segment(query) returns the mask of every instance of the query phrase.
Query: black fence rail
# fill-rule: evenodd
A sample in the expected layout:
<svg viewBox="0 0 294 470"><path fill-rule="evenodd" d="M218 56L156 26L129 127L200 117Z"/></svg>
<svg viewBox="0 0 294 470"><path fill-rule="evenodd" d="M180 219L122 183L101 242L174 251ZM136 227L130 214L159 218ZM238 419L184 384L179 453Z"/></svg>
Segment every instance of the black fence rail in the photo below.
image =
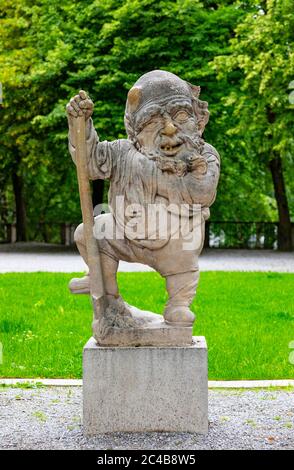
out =
<svg viewBox="0 0 294 470"><path fill-rule="evenodd" d="M218 248L236 248L259 249L277 249L277 244L278 222L258 222L214 221L206 221L205 238L205 247ZM28 240L38 242L55 243L69 246L74 244L74 231L79 223L49 223L44 222L36 224L35 228L30 228L28 232ZM0 233L0 243L14 243L17 239L16 224L6 224L1 226ZM294 240L294 222L292 226L293 242Z"/></svg>
<svg viewBox="0 0 294 470"><path fill-rule="evenodd" d="M205 247L226 248L268 249L277 249L278 222L258 222L254 221L248 222L224 221L207 221L206 226Z"/></svg>
<svg viewBox="0 0 294 470"><path fill-rule="evenodd" d="M64 245L69 246L74 244L74 233L76 226L77 228L78 223L59 223L41 222L32 227L28 228L27 238L29 241L60 244ZM0 233L0 243L15 243L17 240L17 235L16 224L6 224L1 226Z"/></svg>

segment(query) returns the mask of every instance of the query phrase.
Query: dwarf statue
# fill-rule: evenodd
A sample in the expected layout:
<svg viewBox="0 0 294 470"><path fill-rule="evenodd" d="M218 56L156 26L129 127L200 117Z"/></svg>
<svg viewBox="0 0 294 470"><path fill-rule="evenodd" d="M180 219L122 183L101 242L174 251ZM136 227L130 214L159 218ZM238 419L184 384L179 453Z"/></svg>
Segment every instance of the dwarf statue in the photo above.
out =
<svg viewBox="0 0 294 470"><path fill-rule="evenodd" d="M88 174L90 179L110 179L109 198L110 213L98 215L95 219L95 233L103 232L101 227L107 225L113 228L110 235L106 229L104 237L97 236L106 295L121 302L116 277L119 261L137 262L149 265L165 278L168 298L164 311L165 322L177 326L191 326L195 318L190 309L199 278L198 258L203 246L205 221L209 216L209 207L215 200L220 168L220 158L215 148L203 141L202 134L209 117L207 102L199 100L200 88L190 84L170 72L155 70L140 77L128 94L125 112L125 125L128 137L111 142L106 141L100 142L92 122L93 103L83 90L71 100L67 106L69 126L69 150L75 162L75 136L73 130L75 118L83 113L86 119ZM69 288L74 293L89 293L89 276L70 280ZM87 257L82 224L75 230L75 240L80 253L87 264ZM146 207L161 208L158 213L160 221L167 221L164 238L160 233L154 211L145 212ZM182 206L180 224L174 223ZM200 240L192 236L195 230L200 234ZM191 243L186 249L183 242L189 239ZM181 227L188 226L186 233L182 234ZM195 210L199 216L195 225ZM179 229L175 237L175 226Z"/></svg>

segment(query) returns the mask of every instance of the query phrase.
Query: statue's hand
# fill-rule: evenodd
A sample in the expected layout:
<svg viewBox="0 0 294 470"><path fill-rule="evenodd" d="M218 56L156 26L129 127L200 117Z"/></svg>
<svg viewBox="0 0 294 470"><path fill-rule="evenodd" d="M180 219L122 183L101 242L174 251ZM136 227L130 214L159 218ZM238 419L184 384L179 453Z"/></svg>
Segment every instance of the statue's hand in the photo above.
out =
<svg viewBox="0 0 294 470"><path fill-rule="evenodd" d="M75 95L69 102L66 107L67 116L70 124L79 116L83 116L84 114L86 121L90 118L93 112L94 105L92 101L88 96L86 92L82 90L80 90L78 95Z"/></svg>
<svg viewBox="0 0 294 470"><path fill-rule="evenodd" d="M202 156L198 155L194 155L194 156L189 157L187 163L188 167L188 171L195 171L199 176L204 175L207 173L208 166L206 161Z"/></svg>

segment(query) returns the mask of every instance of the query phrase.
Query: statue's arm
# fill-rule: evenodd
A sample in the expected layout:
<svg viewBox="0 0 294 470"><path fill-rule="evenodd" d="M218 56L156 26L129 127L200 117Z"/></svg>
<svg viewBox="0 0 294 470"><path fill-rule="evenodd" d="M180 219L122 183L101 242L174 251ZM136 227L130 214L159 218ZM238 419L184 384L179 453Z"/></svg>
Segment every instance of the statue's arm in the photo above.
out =
<svg viewBox="0 0 294 470"><path fill-rule="evenodd" d="M206 172L200 172L196 169L188 173L185 177L185 182L192 197L194 204L201 204L202 207L210 207L215 200L220 171L220 158L218 153L214 147L208 144L206 144L202 155L206 163L207 167Z"/></svg>
<svg viewBox="0 0 294 470"><path fill-rule="evenodd" d="M86 123L86 144L89 179L93 180L98 179L110 179L113 173L113 170L115 166L116 158L120 150L120 145L119 141L110 142L106 141L100 142L99 137L95 129L91 118L89 118ZM74 162L76 161L75 140L73 129L69 125L69 134L68 138L69 142L69 151Z"/></svg>
<svg viewBox="0 0 294 470"><path fill-rule="evenodd" d="M76 147L74 127L76 118L83 115L85 116L86 126L86 144L88 168L88 173L89 179L104 179L111 178L115 166L116 158L120 151L120 141L107 142L109 141L100 142L91 117L94 108L94 104L85 92L81 90L78 95L74 96L67 105L66 109L67 113L69 130L68 138L69 142L69 150L74 162L76 162Z"/></svg>

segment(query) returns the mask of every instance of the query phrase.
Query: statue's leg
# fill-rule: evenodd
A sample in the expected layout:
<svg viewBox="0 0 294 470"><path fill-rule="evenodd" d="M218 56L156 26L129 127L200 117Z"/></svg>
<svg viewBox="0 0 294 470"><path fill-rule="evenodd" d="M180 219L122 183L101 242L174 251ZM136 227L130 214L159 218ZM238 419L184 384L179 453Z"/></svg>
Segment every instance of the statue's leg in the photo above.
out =
<svg viewBox="0 0 294 470"><path fill-rule="evenodd" d="M107 295L111 295L118 298L119 294L117 280L116 276L118 268L118 261L117 261L103 253L100 253L101 266L104 283L105 292Z"/></svg>
<svg viewBox="0 0 294 470"><path fill-rule="evenodd" d="M118 298L118 287L116 277L118 266L118 261L104 253L105 252L100 252L101 267L102 269L104 284L106 294L112 295ZM88 274L81 278L73 278L69 284L69 288L72 293L81 294L89 294L90 290L89 276ZM77 228L74 234L74 239L76 243L78 250L84 261L87 265L87 253L85 241L84 236L83 224L80 224ZM97 241L98 245L99 243L98 239Z"/></svg>
<svg viewBox="0 0 294 470"><path fill-rule="evenodd" d="M169 297L168 301L165 307L164 314L165 322L176 325L191 326L195 320L195 316L189 307L195 295L199 279L199 270L195 271L191 271L183 273L174 274L166 276L166 286Z"/></svg>
<svg viewBox="0 0 294 470"><path fill-rule="evenodd" d="M89 286L90 285L89 280L89 276L87 273L84 277L78 278L73 278L69 283L69 288L72 293L77 294L89 294L90 289ZM76 229L74 235L74 240L81 256L87 266L87 253L85 241L84 236L83 224L81 223Z"/></svg>
<svg viewBox="0 0 294 470"><path fill-rule="evenodd" d="M84 236L83 222L82 224L79 224L74 233L74 240L81 256L86 264L88 265L87 258L87 253L85 241Z"/></svg>

